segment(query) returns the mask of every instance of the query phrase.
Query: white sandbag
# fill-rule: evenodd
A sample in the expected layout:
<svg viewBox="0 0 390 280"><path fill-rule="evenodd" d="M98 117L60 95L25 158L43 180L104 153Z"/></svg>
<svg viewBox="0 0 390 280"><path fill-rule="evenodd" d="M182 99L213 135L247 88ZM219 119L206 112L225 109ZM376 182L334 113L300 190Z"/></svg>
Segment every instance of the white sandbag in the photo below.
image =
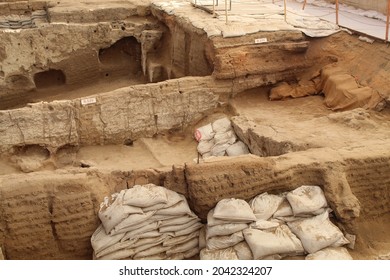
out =
<svg viewBox="0 0 390 280"><path fill-rule="evenodd" d="M141 208L123 204L124 198L126 190L122 190L116 197L113 203L110 205L104 204L100 209L98 215L100 219L107 234L110 233L113 228L128 217L131 214L143 213Z"/></svg>
<svg viewBox="0 0 390 280"><path fill-rule="evenodd" d="M198 145L197 147L197 151L202 155L206 154L211 152L212 149L215 144L214 140L212 139L207 141L205 140L201 140Z"/></svg>
<svg viewBox="0 0 390 280"><path fill-rule="evenodd" d="M242 231L240 231L230 235L222 236L218 236L212 237L207 240L207 249L212 250L224 249L235 245L244 240L244 237Z"/></svg>
<svg viewBox="0 0 390 280"><path fill-rule="evenodd" d="M284 217L293 216L294 214L292 209L287 199L285 198L280 205L273 215L274 218Z"/></svg>
<svg viewBox="0 0 390 280"><path fill-rule="evenodd" d="M130 248L124 248L126 249L119 250L109 254L103 256L99 258L96 259L100 260L118 260L122 259L131 258L134 254L134 249Z"/></svg>
<svg viewBox="0 0 390 280"><path fill-rule="evenodd" d="M160 227L162 228L167 226L178 225L182 225L195 220L195 221L199 221L201 220L193 216L185 215L183 216L168 216L172 218L161 221Z"/></svg>
<svg viewBox="0 0 390 280"><path fill-rule="evenodd" d="M133 240L129 240L124 242L120 242L116 243L109 247L108 247L101 251L97 253L95 252L96 257L100 259L101 258L104 256L109 255L112 257L112 253L117 252L115 251L120 251L124 249L129 249L133 248L134 242L135 244L137 240L135 239Z"/></svg>
<svg viewBox="0 0 390 280"><path fill-rule="evenodd" d="M106 233L102 225L98 225L100 226L96 229L91 238L91 242L92 248L93 248L95 253L98 253L108 247L118 242L123 238L125 234L124 233L111 236Z"/></svg>
<svg viewBox="0 0 390 280"><path fill-rule="evenodd" d="M199 238L200 231L199 230L186 235L185 235L177 237L168 237L164 240L163 245L166 246L175 246L186 242L194 238Z"/></svg>
<svg viewBox="0 0 390 280"><path fill-rule="evenodd" d="M137 185L127 190L123 198L123 204L139 207L144 208L142 207L147 207L162 203L165 204L167 203L167 198L165 188L151 184L145 185Z"/></svg>
<svg viewBox="0 0 390 280"><path fill-rule="evenodd" d="M195 130L194 136L197 141L205 140L206 141L210 140L214 137L215 133L211 124L207 124L207 125L200 127Z"/></svg>
<svg viewBox="0 0 390 280"><path fill-rule="evenodd" d="M227 224L212 226L213 227L207 226L206 231L206 239L210 239L212 237L217 236L221 236L230 235L237 232L241 231L247 228L248 228L248 224L244 223L237 223L233 224Z"/></svg>
<svg viewBox="0 0 390 280"><path fill-rule="evenodd" d="M135 229L127 230L126 229L128 228L123 229L123 232L125 232L125 234L121 240L124 241L130 239L139 238L139 236L148 232L153 231L158 229L159 227L160 222L155 222L145 221L145 222L138 224L143 226L140 227Z"/></svg>
<svg viewBox="0 0 390 280"><path fill-rule="evenodd" d="M253 255L251 250L249 246L246 241L244 241L239 243L233 247L238 257L238 259L243 260L253 260Z"/></svg>
<svg viewBox="0 0 390 280"><path fill-rule="evenodd" d="M210 226L220 225L230 223L232 223L232 221L226 220L218 219L214 217L214 211L215 207L208 212L207 219L207 225Z"/></svg>
<svg viewBox="0 0 390 280"><path fill-rule="evenodd" d="M165 227L160 226L159 231L159 232L163 233L170 232L174 232L186 229L199 222L197 221L199 220L194 219L196 220L191 220L186 223L179 225L173 225L163 226Z"/></svg>
<svg viewBox="0 0 390 280"><path fill-rule="evenodd" d="M156 211L158 210L166 207L166 203L160 203L146 207L145 207L141 209L145 212Z"/></svg>
<svg viewBox="0 0 390 280"><path fill-rule="evenodd" d="M162 236L164 237L160 240L153 242L142 242L141 244L140 240L136 241L140 243L137 244L133 244L135 245L133 246L135 254L149 250L151 248L162 245L164 238L166 238L166 236ZM169 249L169 247L166 247L166 249ZM159 253L158 251L156 254ZM153 254L152 252L151 254Z"/></svg>
<svg viewBox="0 0 390 280"><path fill-rule="evenodd" d="M227 147L228 148L229 146L230 148L230 144L215 144L211 150L211 156L215 156L216 157L221 156L225 156Z"/></svg>
<svg viewBox="0 0 390 280"><path fill-rule="evenodd" d="M166 260L168 259L165 253L166 252L161 252L163 253L160 253L153 255L141 257L139 256L134 256L133 260Z"/></svg>
<svg viewBox="0 0 390 280"><path fill-rule="evenodd" d="M185 200L185 197L181 195L174 191L164 188L165 194L166 194L167 202L163 204L159 204L158 209L153 209L158 207L154 205L144 208L143 209L144 212L155 210L163 209L164 208L168 208L176 204L182 200ZM159 207L160 205L163 207Z"/></svg>
<svg viewBox="0 0 390 280"><path fill-rule="evenodd" d="M327 210L323 214L310 218L294 221L287 224L293 233L299 237L305 249L309 253L314 253L333 244L335 244L338 240L344 238L343 234L338 227L333 224L329 219Z"/></svg>
<svg viewBox="0 0 390 280"><path fill-rule="evenodd" d="M200 260L238 260L238 257L235 251L232 247L229 247L229 248L218 250L209 250L205 248L200 251Z"/></svg>
<svg viewBox="0 0 390 280"><path fill-rule="evenodd" d="M273 232L268 232L260 230L252 229L247 229L243 231L245 239L249 246L253 254L254 259L263 259L268 256L279 254L288 255L296 255L303 254L304 250L301 242L289 229L286 225L282 225Z"/></svg>
<svg viewBox="0 0 390 280"><path fill-rule="evenodd" d="M204 248L206 248L207 245L206 240L206 228L205 226L203 227L199 230L199 248L200 250Z"/></svg>
<svg viewBox="0 0 390 280"><path fill-rule="evenodd" d="M188 259L193 257L198 254L199 254L200 249L198 248L200 247L197 247L193 248L185 252L184 253L184 259Z"/></svg>
<svg viewBox="0 0 390 280"><path fill-rule="evenodd" d="M214 137L214 141L215 145L218 145L229 144L229 147L236 142L237 138L234 132L235 131L230 130L229 131L218 133L216 133Z"/></svg>
<svg viewBox="0 0 390 280"><path fill-rule="evenodd" d="M271 230L276 228L283 224L284 222L281 221L276 219L272 219L270 220L257 220L257 221L250 224L249 227L250 228L262 230Z"/></svg>
<svg viewBox="0 0 390 280"><path fill-rule="evenodd" d="M221 119L220 119L213 122L212 124L212 128L215 133L223 133L227 131L232 130L231 121L226 117Z"/></svg>
<svg viewBox="0 0 390 280"><path fill-rule="evenodd" d="M294 215L305 214L309 214L321 208L327 207L327 202L324 194L322 190L319 186L308 186L304 185L288 193L286 197L290 204L292 208Z"/></svg>
<svg viewBox="0 0 390 280"><path fill-rule="evenodd" d="M174 205L168 208L164 208L159 210L157 210L156 215L175 216L186 215L190 215L192 211L191 210L189 207L187 202L185 198Z"/></svg>
<svg viewBox="0 0 390 280"><path fill-rule="evenodd" d="M204 227L204 225L198 222L191 226L185 229L178 231L174 232L174 236L176 237L190 234L191 233L197 231L203 227Z"/></svg>
<svg viewBox="0 0 390 280"><path fill-rule="evenodd" d="M273 216L273 215L277 210L283 201L285 199L281 196L270 194L266 192L259 195L253 198L249 203L250 206L258 221L259 220L267 220Z"/></svg>
<svg viewBox="0 0 390 280"><path fill-rule="evenodd" d="M152 229L152 230L141 233L134 235L134 233L132 232L127 232L124 236L120 241L121 242L123 242L127 240L134 239L136 240L139 239L149 238L161 236L161 233L156 229ZM154 224L153 226L150 227L154 227Z"/></svg>
<svg viewBox="0 0 390 280"><path fill-rule="evenodd" d="M166 251L167 257L176 253L180 253L185 252L196 247L198 247L199 239L196 237L184 243L179 244L172 247Z"/></svg>
<svg viewBox="0 0 390 280"><path fill-rule="evenodd" d="M233 144L229 147L226 150L227 155L230 156L238 156L243 155L251 153L246 145L246 144L241 141L237 141L237 142Z"/></svg>
<svg viewBox="0 0 390 280"><path fill-rule="evenodd" d="M148 220L154 215L155 211L152 211L141 214L134 214L130 215L125 219L121 222L115 226L111 233L112 234L116 234L131 231L141 227L144 226L146 221Z"/></svg>
<svg viewBox="0 0 390 280"><path fill-rule="evenodd" d="M165 253L168 249L169 251L169 247L166 247L162 245L156 245L158 246L154 246L145 250L140 251L134 255L133 259L135 259L135 260L140 258L145 257L156 255L160 253Z"/></svg>
<svg viewBox="0 0 390 280"><path fill-rule="evenodd" d="M305 259L306 260L353 260L352 256L351 256L346 248L342 247L332 248L333 247L329 247L318 251L317 252L312 254L308 254Z"/></svg>
<svg viewBox="0 0 390 280"><path fill-rule="evenodd" d="M216 208L215 206L213 217L219 219L234 221L249 222L256 221L256 218L251 208L248 203L244 200L240 199L231 198L229 199L223 199L217 203Z"/></svg>

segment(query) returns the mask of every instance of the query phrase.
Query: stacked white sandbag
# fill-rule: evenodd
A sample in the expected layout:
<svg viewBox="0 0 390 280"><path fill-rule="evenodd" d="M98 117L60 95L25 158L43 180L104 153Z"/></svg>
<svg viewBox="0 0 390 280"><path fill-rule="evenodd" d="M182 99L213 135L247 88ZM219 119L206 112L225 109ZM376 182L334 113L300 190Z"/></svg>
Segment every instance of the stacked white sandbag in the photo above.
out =
<svg viewBox="0 0 390 280"><path fill-rule="evenodd" d="M317 252L312 254L308 254L305 259L306 260L353 260L352 256L351 256L346 248L342 247L329 247L318 251Z"/></svg>
<svg viewBox="0 0 390 280"><path fill-rule="evenodd" d="M242 141L238 140L230 121L228 118L222 118L211 123L196 129L195 134L195 138L199 143L197 149L202 158L207 158L213 156L236 156L250 153L247 147Z"/></svg>
<svg viewBox="0 0 390 280"><path fill-rule="evenodd" d="M199 231L203 226L198 218L190 209L185 197L175 192L159 186L150 184L142 186L137 185L130 189L123 190L118 194L113 195L111 200L106 197L99 212L99 217L102 223L95 232L91 239L95 259L183 259L190 258L199 253Z"/></svg>
<svg viewBox="0 0 390 280"><path fill-rule="evenodd" d="M249 224L256 220L256 218L248 203L244 200L231 198L232 199L224 199L218 202L215 208L209 211L207 218L207 224L205 238L206 241L205 248L202 248L200 256L201 259L239 259L234 248L234 246L244 241L243 231L249 227Z"/></svg>
<svg viewBox="0 0 390 280"><path fill-rule="evenodd" d="M239 259L243 260L258 259L280 259L293 256L309 254L307 259L346 259L351 258L346 249L340 246L350 243L344 236L340 229L329 220L329 214L331 210L328 206L325 196L321 188L317 186L302 186L292 191L278 195L263 193L255 197L247 203L243 200L229 199L222 200L208 213L207 222L205 247L201 251L200 257L204 259Z"/></svg>

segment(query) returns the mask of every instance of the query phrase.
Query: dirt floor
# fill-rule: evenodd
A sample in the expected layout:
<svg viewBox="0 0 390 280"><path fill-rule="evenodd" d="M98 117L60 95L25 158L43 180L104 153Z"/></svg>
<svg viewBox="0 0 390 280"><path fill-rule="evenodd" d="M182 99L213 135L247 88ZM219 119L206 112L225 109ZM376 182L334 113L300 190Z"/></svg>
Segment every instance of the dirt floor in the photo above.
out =
<svg viewBox="0 0 390 280"><path fill-rule="evenodd" d="M350 35L344 31L324 38L310 38L305 36L294 40L309 42L307 50L291 50L291 42L275 43L277 51L286 50L306 60L300 64L302 69L290 69L289 61L276 62L283 70L277 69L288 84L294 87L301 82L311 82L316 79L324 66L335 63L355 79L360 88L366 86L375 90L382 99L381 105L372 110L357 108L337 112L326 106L324 95L320 90L309 96L270 101L270 90L284 79L272 77L276 73L252 73L230 79L215 79L215 75L205 75L211 80L179 80L169 83L148 83L145 77L112 76L71 85L25 91L16 106L0 111L2 116L18 116L20 121L7 127L0 122L0 133L10 134L1 146L12 145L14 136L10 131L21 131L20 125L37 126L38 118L22 119L29 108L26 103L43 103L49 113L38 116L50 129L44 126L42 135L47 135L46 130L61 127L57 122L60 118L50 104L56 100L78 100L68 106L74 114L74 123L88 132L87 141L77 134L77 141L71 141L71 132L66 127L63 138L70 137L67 145L49 146L43 140L38 143L29 133L21 135L24 145L17 142L10 153L5 147L0 157L0 197L8 198L12 203L0 203L0 215L6 217L0 224L0 247L4 243L11 258L28 258L28 253L43 247L33 258L89 258L91 251L89 238L96 226L96 208L103 197L120 187L128 187L137 181L137 172L154 173L149 177L145 175L146 182L161 182L195 198L193 203L203 214L215 200L230 194L224 187L242 183L236 193L246 198L243 192L249 189L248 193L267 188L256 181L264 180L264 185L276 185L275 190L284 190L289 182L302 182L298 174L311 173L304 178L314 182L336 183L329 188L334 201L342 200L346 187L360 202L360 217L349 217L354 200L346 199L347 211L341 213L338 222L346 225L357 234L356 250L349 250L354 259L390 259L390 241L388 233L390 229L390 176L386 173L390 165L389 147L390 132L389 85L390 79L390 47L382 42L371 44L358 40L358 34ZM193 136L194 129L226 116L231 118L255 156L228 160L212 159L203 164L198 164L197 143ZM205 58L199 67L194 50L202 42L189 35L190 25L181 18L183 27L178 27L170 15L164 15L167 26L173 28L171 58L163 58L185 74L192 73L187 69L193 67L199 73L206 73ZM25 221L17 210L17 204L27 198L32 192L39 202L27 200L37 208L29 219L37 222L32 227L38 236L41 230L45 232L45 240L37 241L37 247L27 246L30 236L24 230L21 236L18 231ZM79 193L88 209L85 213L79 208L69 221L53 219L53 208L67 209L67 196ZM98 107L81 107L78 98L98 96ZM204 52L219 59L220 55L234 44L230 43ZM89 224L79 232L73 228L66 232L52 229L58 226L83 225L86 220ZM238 55L245 57L249 53L245 39L240 39ZM60 1L64 7L70 6L77 9L78 1ZM267 58L268 49L257 57L252 66ZM242 69L244 63L231 60L224 63ZM136 117L116 112L118 108L134 112ZM341 170L342 178L322 178ZM193 53L193 57L185 54L186 47L174 48L185 44ZM246 178L248 172L254 174L253 182ZM211 202L202 204L199 194ZM192 112L191 106L198 106L200 112ZM202 106L203 102L217 104L210 107ZM127 88L137 84L144 84L142 88ZM134 6L148 4L133 0ZM136 122L140 124L135 130L130 125ZM46 247L42 245L47 238L51 243ZM214 187L215 193L203 191ZM208 187L196 189L198 183ZM102 119L102 112L111 118ZM275 181L289 178L282 184ZM77 253L77 246L85 246ZM124 101L123 96L134 98ZM124 91L110 92L120 88ZM148 97L155 103L145 101Z"/></svg>

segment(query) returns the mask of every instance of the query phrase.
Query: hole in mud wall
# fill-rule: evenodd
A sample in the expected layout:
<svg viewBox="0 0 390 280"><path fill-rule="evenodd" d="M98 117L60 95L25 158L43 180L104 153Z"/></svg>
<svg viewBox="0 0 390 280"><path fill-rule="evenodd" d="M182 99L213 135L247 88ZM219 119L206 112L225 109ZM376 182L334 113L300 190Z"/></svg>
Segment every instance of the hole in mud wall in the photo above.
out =
<svg viewBox="0 0 390 280"><path fill-rule="evenodd" d="M50 151L46 148L42 146L33 144L29 145L27 145L19 147L16 147L15 152L15 154L17 154L21 156L32 157L40 158L40 159L44 160L49 158L50 156Z"/></svg>
<svg viewBox="0 0 390 280"><path fill-rule="evenodd" d="M51 70L37 73L34 76L34 81L37 89L38 88L45 88L59 86L64 85L66 82L66 77L62 70L49 69Z"/></svg>
<svg viewBox="0 0 390 280"><path fill-rule="evenodd" d="M103 66L102 69L104 72L104 74L107 78L113 74L131 75L135 75L141 72L141 44L133 37L126 37L121 39L109 47L104 49L99 49L99 60Z"/></svg>

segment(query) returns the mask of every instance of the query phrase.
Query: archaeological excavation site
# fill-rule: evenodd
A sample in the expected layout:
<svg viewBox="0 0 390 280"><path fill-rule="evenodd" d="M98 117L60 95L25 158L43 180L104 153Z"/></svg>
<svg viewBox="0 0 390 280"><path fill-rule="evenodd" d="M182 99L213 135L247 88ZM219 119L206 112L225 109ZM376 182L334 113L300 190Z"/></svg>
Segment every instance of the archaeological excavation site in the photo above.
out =
<svg viewBox="0 0 390 280"><path fill-rule="evenodd" d="M366 18L374 11L385 18L387 8L370 7L361 3L386 1L285 1L137 0L32 0L26 1L0 0L0 260L261 260L315 260L319 259L388 260L390 256L390 52L388 37L374 37L362 29L344 25L342 16L358 17L360 23L371 20L388 27L380 17ZM335 8L340 19L337 25L335 21ZM330 20L320 18L327 13ZM352 11L367 11L357 15Z"/></svg>

